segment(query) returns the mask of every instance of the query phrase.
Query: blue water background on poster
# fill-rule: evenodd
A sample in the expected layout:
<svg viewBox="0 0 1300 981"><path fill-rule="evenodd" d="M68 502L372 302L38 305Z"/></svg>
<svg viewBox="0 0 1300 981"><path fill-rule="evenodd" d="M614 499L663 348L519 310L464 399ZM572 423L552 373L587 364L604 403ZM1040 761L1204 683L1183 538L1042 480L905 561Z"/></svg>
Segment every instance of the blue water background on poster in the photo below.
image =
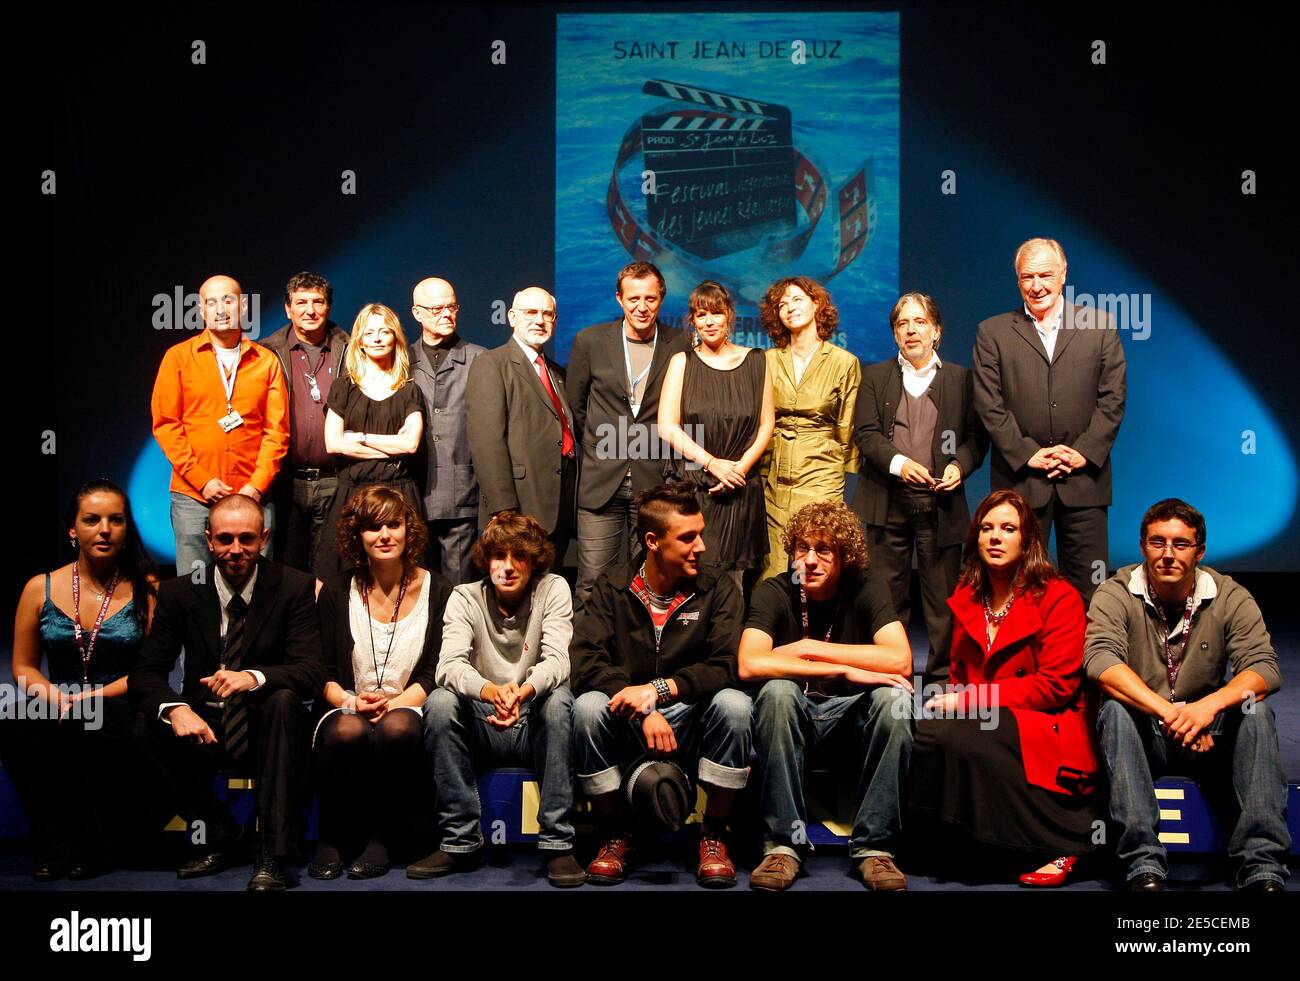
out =
<svg viewBox="0 0 1300 981"><path fill-rule="evenodd" d="M789 108L794 147L815 164L829 184L826 208L802 255L781 263L758 264L759 247L711 260L680 261L673 253L656 260L669 282L663 317L673 323L683 316L688 293L704 275L716 276L743 296L737 307L736 342L762 346L769 344L756 318L762 287L781 276L800 274L821 278L834 268L838 234L835 190L870 158L875 214L870 242L856 259L826 283L840 312L838 342L869 362L896 352L887 327L887 314L899 291L899 26L897 13L856 12L820 14L561 14L557 21L556 175L556 292L559 311L555 355L566 362L573 335L585 326L622 316L614 298L614 276L631 258L614 231L605 198L623 137L642 115L666 104L664 97L642 93L643 83L653 78ZM619 188L629 209L645 226L647 208L641 189L642 161L639 153L620 170ZM794 62L794 41L803 41L804 62Z"/></svg>

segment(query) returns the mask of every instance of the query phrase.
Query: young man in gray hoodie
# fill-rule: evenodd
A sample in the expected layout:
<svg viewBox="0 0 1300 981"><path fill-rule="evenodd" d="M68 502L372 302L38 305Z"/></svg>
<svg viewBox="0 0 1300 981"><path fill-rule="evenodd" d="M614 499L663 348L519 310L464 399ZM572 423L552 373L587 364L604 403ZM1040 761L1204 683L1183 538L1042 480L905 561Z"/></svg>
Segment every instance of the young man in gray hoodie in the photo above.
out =
<svg viewBox="0 0 1300 981"><path fill-rule="evenodd" d="M574 858L572 733L573 697L569 688L569 646L572 635L572 595L564 578L548 571L556 553L541 525L531 517L507 510L494 516L473 548L474 563L488 574L483 579L458 586L449 597L444 617L443 644L435 676L438 687L424 705L425 742L433 767L442 840L438 851L407 868L408 878L433 878L474 866L483 846L476 770L495 765L530 765L540 785L538 848L548 855L547 880L559 887L580 886L585 880L584 871Z"/></svg>

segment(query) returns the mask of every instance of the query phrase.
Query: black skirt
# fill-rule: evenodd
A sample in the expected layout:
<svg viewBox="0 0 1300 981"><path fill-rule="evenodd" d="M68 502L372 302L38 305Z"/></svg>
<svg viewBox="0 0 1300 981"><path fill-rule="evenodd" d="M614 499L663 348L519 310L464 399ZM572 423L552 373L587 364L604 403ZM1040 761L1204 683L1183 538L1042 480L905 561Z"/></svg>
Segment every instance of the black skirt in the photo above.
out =
<svg viewBox="0 0 1300 981"><path fill-rule="evenodd" d="M1003 710L994 729L982 729L980 719L924 719L918 723L911 758L908 809L924 819L937 820L950 829L984 845L1048 859L1062 855L1080 855L1098 848L1097 822L1104 820L1104 794L1099 791L1077 795L1057 793L1027 783L1020 746L1020 736L1014 713Z"/></svg>

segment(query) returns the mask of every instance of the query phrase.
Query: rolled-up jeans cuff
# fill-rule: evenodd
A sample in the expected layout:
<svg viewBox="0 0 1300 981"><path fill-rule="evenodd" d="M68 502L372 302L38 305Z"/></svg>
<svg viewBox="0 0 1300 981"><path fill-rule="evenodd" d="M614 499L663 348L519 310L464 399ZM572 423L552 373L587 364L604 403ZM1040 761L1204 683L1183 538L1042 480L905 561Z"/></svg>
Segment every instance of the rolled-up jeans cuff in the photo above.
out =
<svg viewBox="0 0 1300 981"><path fill-rule="evenodd" d="M746 785L750 771L748 767L732 767L719 764L702 757L699 762L698 775L700 781L723 789L743 789Z"/></svg>
<svg viewBox="0 0 1300 981"><path fill-rule="evenodd" d="M876 848L863 846L861 847L851 847L849 853L851 858L856 859L860 859L870 857L880 857L893 858L893 852Z"/></svg>
<svg viewBox="0 0 1300 981"><path fill-rule="evenodd" d="M801 861L801 855L793 846L771 840L766 840L763 844L763 852L764 856L775 854L785 855L793 858L797 861Z"/></svg>
<svg viewBox="0 0 1300 981"><path fill-rule="evenodd" d="M443 842L440 846L440 850L449 854L462 855L472 854L483 847L483 839L479 838L476 843L460 845Z"/></svg>
<svg viewBox="0 0 1300 981"><path fill-rule="evenodd" d="M618 766L612 766L591 775L578 774L579 783L583 793L589 797L597 796L618 790L621 782L621 774Z"/></svg>

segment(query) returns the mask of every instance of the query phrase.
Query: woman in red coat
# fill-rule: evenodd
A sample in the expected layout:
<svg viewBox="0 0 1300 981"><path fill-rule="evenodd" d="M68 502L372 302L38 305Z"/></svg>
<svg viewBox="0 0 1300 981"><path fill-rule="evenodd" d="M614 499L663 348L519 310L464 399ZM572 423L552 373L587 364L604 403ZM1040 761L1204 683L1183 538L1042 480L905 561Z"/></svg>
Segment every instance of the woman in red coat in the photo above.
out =
<svg viewBox="0 0 1300 981"><path fill-rule="evenodd" d="M950 688L926 702L916 733L911 764L909 807L936 832L955 830L972 841L1006 851L1024 863L1052 859L1019 879L1023 885L1053 886L1063 884L1079 855L1095 847L1104 814L1096 789L1099 766L1094 743L1091 706L1081 669L1086 616L1080 595L1050 565L1036 516L1019 494L1005 489L989 495L979 506L966 536L963 571L949 605L954 614Z"/></svg>

